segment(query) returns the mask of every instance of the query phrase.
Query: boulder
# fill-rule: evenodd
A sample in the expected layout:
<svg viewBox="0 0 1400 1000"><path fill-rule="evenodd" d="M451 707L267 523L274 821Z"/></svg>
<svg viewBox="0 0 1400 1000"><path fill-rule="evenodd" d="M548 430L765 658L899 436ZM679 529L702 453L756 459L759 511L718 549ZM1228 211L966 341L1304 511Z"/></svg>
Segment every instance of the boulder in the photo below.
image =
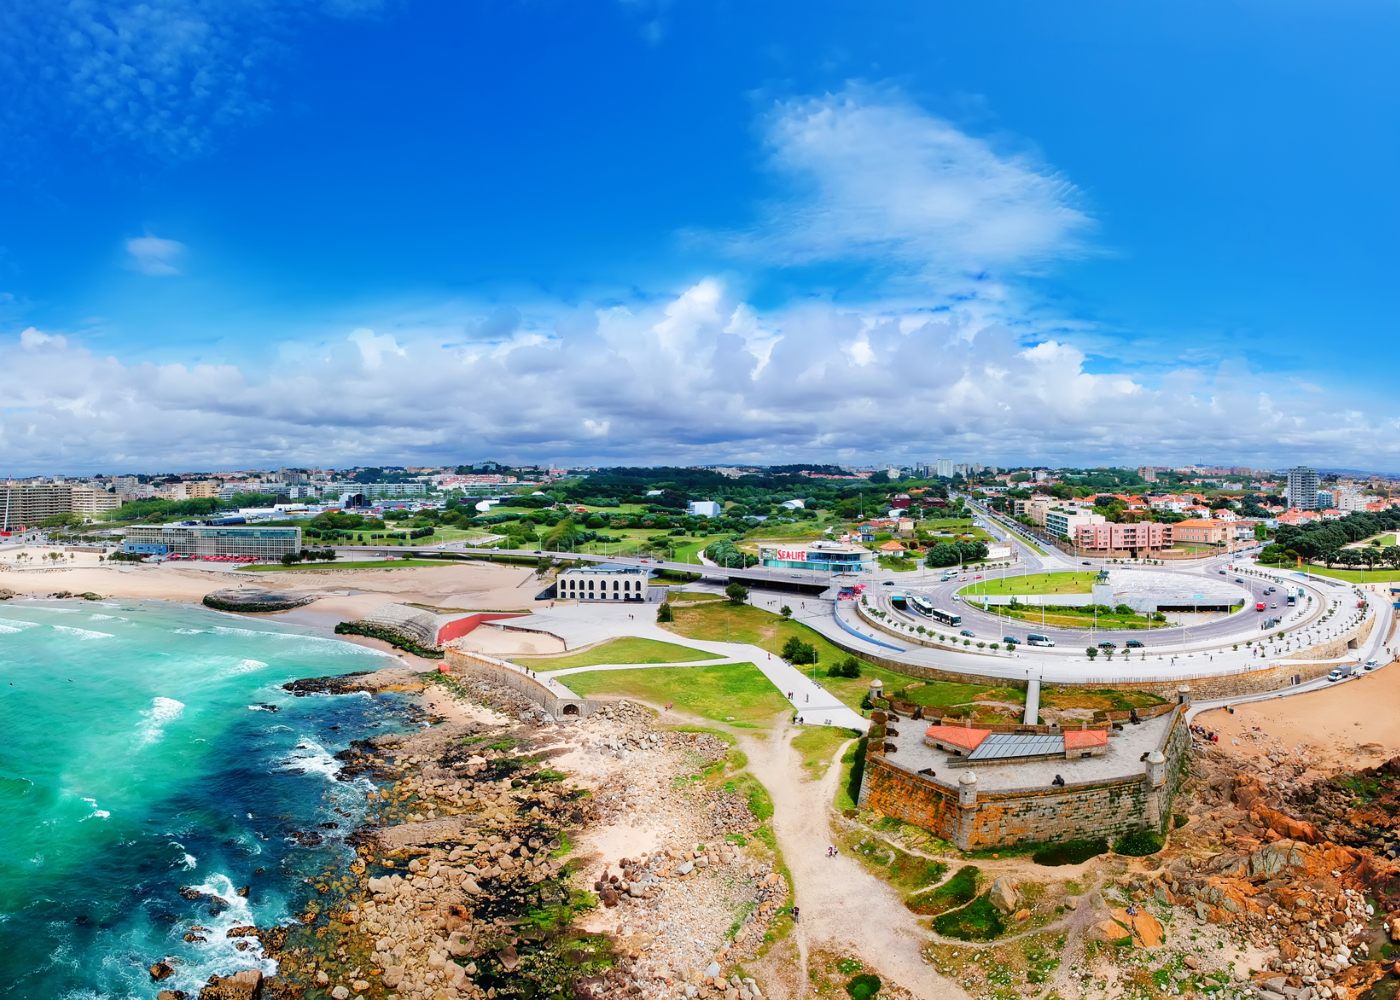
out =
<svg viewBox="0 0 1400 1000"><path fill-rule="evenodd" d="M169 977L175 972L169 961L161 960L148 967L150 976L153 981L161 981Z"/></svg>
<svg viewBox="0 0 1400 1000"><path fill-rule="evenodd" d="M997 910L1004 914L1014 913L1019 907L1019 897L1015 886L1007 876L1001 876L996 879L989 888L989 897L992 904Z"/></svg>

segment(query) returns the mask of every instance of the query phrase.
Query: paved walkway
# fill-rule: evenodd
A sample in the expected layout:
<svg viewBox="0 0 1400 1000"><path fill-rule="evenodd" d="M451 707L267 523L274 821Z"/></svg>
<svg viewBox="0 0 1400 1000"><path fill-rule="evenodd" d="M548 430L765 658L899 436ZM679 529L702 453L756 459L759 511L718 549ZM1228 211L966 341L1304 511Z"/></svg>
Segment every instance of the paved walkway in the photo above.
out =
<svg viewBox="0 0 1400 1000"><path fill-rule="evenodd" d="M577 606L559 606L526 618L510 620L511 627L545 631L562 637L571 647L594 643L606 638L636 636L681 645L715 654L719 659L710 661L656 664L605 664L554 671L546 676L559 677L588 670L643 669L666 667L696 668L723 663L753 663L793 707L804 725L826 725L866 731L869 721L843 703L810 675L806 674L761 647L751 644L691 639L663 629L642 616L656 613L653 605L643 608L590 604Z"/></svg>

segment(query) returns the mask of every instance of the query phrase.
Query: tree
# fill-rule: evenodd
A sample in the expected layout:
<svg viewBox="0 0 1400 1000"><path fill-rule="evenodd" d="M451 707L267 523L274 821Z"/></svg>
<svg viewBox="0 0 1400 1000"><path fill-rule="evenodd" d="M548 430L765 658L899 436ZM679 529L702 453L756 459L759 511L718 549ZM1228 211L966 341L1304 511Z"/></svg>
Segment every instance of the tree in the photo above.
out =
<svg viewBox="0 0 1400 1000"><path fill-rule="evenodd" d="M861 667L859 661L852 656L847 656L842 661L827 668L826 674L830 677L857 678L861 676Z"/></svg>
<svg viewBox="0 0 1400 1000"><path fill-rule="evenodd" d="M1086 647L1086 654L1092 662L1097 657L1099 650L1095 647Z"/></svg>
<svg viewBox="0 0 1400 1000"><path fill-rule="evenodd" d="M810 664L816 663L818 659L818 653L814 646L792 635L785 643L780 654L784 660L795 665Z"/></svg>
<svg viewBox="0 0 1400 1000"><path fill-rule="evenodd" d="M742 605L747 601L749 594L749 589L738 581L733 581L727 585L725 592L730 603L734 605Z"/></svg>
<svg viewBox="0 0 1400 1000"><path fill-rule="evenodd" d="M790 619L793 613L791 607L784 604L780 610L780 615L785 619Z"/></svg>
<svg viewBox="0 0 1400 1000"><path fill-rule="evenodd" d="M658 607L656 618L657 623L668 623L674 621L674 617L672 605L669 601L663 601Z"/></svg>

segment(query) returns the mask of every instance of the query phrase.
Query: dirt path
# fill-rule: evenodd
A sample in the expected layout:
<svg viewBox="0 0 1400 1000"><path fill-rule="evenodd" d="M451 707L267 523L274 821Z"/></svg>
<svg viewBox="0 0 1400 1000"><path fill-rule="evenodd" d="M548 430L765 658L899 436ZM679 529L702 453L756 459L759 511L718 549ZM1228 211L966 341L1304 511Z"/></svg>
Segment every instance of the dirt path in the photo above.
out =
<svg viewBox="0 0 1400 1000"><path fill-rule="evenodd" d="M737 733L753 774L766 786L774 803L774 832L793 876L795 900L802 913L796 936L802 964L799 983L808 984L807 964L809 948L820 947L857 957L917 996L930 1000L951 1000L969 997L957 984L942 977L921 959L920 947L929 937L892 889L865 870L858 861L843 854L828 859L825 849L835 841L830 827L830 810L841 768L832 766L819 784L804 780L800 757L789 743L798 730L784 721L763 740Z"/></svg>

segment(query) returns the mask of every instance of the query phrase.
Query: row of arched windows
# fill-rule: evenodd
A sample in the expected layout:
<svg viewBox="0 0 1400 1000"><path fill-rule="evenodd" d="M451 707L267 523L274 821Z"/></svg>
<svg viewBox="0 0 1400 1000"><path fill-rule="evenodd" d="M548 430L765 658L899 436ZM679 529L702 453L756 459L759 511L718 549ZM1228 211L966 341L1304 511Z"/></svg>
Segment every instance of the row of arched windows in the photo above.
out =
<svg viewBox="0 0 1400 1000"><path fill-rule="evenodd" d="M586 576L563 576L559 582L559 597L567 599L592 600L643 600L645 585L640 577L632 579L598 579L591 575Z"/></svg>

